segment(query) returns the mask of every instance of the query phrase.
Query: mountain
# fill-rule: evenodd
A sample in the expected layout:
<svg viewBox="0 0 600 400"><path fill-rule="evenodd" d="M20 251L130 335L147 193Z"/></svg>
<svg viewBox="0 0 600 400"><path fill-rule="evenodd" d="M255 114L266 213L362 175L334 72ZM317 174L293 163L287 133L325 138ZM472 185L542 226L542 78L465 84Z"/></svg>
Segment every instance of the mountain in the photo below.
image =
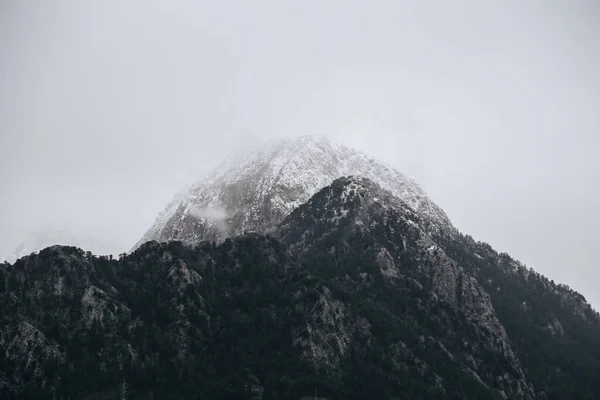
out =
<svg viewBox="0 0 600 400"><path fill-rule="evenodd" d="M393 193L368 178L352 176L335 179L297 207L267 234L250 233L218 242L204 241L191 246L178 241L165 242L149 241L121 259L94 256L74 247L54 246L18 260L14 265L0 264L0 397L41 398L52 395L76 399L116 398L126 379L128 398L309 399L317 392L320 399L596 399L600 389L597 379L600 369L600 318L581 295L526 268L505 254L497 254L490 246L463 235L432 230L430 220Z"/></svg>
<svg viewBox="0 0 600 400"><path fill-rule="evenodd" d="M0 260L5 260L10 263L14 263L18 259L22 257L41 250L47 247L55 245L69 245L81 248L87 251L92 251L97 254L117 254L119 247L114 244L95 238L80 234L76 234L71 231L62 229L57 229L53 230L46 230L32 233L27 237L14 249L12 253L4 257L0 257Z"/></svg>
<svg viewBox="0 0 600 400"><path fill-rule="evenodd" d="M368 179L352 177L337 180L294 211L279 227L277 235L308 268L317 268L327 274L333 287L337 285L344 291L351 291L355 281L364 281L371 285L363 294L362 304L377 298L378 307L385 303L390 311L381 322L385 329L394 332L409 331L406 341L419 335L411 330L423 320L433 330L428 339L439 343L452 354L451 359L459 364L453 367L473 371L499 398L528 398L533 390L537 399L594 398L600 391L600 385L594 377L600 375L600 315L592 309L583 296L565 285L557 284L503 253L497 253L491 246L459 233L428 232L421 216L401 200ZM381 290L384 277L395 286L389 291ZM454 325L448 329L438 326L447 322ZM401 298L395 293L399 289L405 295ZM356 270L361 264L363 273ZM443 360L440 354L435 362Z"/></svg>
<svg viewBox="0 0 600 400"><path fill-rule="evenodd" d="M149 240L163 241L178 240L190 244L205 240L214 240L218 241L250 231L263 232L279 223L295 208L306 201L320 189L341 176L350 175L364 176L390 190L422 215L430 230L453 231L451 223L446 215L424 192L417 183L387 165L353 149L332 142L322 136L304 136L293 139L274 141L241 159L226 163L210 173L206 179L197 182L177 196L158 217L134 248Z"/></svg>

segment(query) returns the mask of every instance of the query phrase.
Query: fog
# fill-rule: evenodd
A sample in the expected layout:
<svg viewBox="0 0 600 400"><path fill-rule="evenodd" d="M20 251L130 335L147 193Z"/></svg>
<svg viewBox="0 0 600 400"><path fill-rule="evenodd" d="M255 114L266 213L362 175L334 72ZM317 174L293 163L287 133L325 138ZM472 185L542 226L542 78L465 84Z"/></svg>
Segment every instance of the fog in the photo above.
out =
<svg viewBox="0 0 600 400"><path fill-rule="evenodd" d="M3 0L0 7L0 256L10 252L32 231L64 229L116 243L115 253L130 249L179 190L204 175L227 156L259 140L315 133L360 149L391 164L420 183L459 229L517 258L552 279L571 285L600 309L596 250L600 242L600 163L598 156L600 140L600 3L594 0L548 1L320 1L287 2L277 1L106 1L100 2Z"/></svg>

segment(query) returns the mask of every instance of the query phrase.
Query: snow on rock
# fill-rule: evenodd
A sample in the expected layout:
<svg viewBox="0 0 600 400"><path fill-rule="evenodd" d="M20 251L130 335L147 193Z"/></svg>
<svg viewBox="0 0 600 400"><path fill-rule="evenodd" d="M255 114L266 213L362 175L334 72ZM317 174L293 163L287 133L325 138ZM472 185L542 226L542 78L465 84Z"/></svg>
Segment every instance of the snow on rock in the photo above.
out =
<svg viewBox="0 0 600 400"><path fill-rule="evenodd" d="M179 240L189 244L205 240L214 240L218 241L250 231L264 232L281 221L295 208L309 200L312 195L339 177L353 175L366 177L387 189L400 198L431 223L433 229L452 228L451 223L443 211L429 199L417 183L389 166L353 149L332 142L322 136L304 136L294 139L276 141L240 160L223 164L204 179L197 182L188 189L177 194L175 198L158 217L134 248L150 240L162 241ZM355 187L349 189L348 196L359 189L361 182L357 180Z"/></svg>

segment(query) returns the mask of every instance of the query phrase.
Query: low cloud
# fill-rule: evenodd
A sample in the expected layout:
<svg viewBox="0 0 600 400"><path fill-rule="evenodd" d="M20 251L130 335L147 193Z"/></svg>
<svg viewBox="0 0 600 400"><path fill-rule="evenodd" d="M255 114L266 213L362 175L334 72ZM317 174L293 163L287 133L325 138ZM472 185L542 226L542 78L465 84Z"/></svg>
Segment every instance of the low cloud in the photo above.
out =
<svg viewBox="0 0 600 400"><path fill-rule="evenodd" d="M227 219L230 215L225 208L221 207L193 207L189 212L189 214L196 218L209 220L219 231L224 232L228 231L228 226Z"/></svg>
<svg viewBox="0 0 600 400"><path fill-rule="evenodd" d="M200 218L204 218L214 220L223 220L228 218L229 214L225 208L221 207L193 207L189 213L195 217Z"/></svg>

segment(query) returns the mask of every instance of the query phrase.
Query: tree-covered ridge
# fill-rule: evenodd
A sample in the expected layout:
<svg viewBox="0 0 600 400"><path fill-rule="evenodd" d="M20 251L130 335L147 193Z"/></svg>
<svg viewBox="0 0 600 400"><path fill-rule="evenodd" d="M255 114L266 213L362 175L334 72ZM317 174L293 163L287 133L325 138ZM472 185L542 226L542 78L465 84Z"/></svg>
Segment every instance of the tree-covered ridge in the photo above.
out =
<svg viewBox="0 0 600 400"><path fill-rule="evenodd" d="M208 245L194 250L177 243L163 245L148 243L132 255L116 260L86 256L77 249L56 246L20 260L12 267L5 265L2 271L3 282L2 300L13 298L12 309L2 308L3 325L19 330L23 324L31 325L39 342L25 358L20 354L3 359L3 385L16 390L24 386L24 398L30 398L39 389L46 393L54 386L59 393L76 395L112 387L125 378L131 388L130 395L154 393L159 397L179 398L200 394L214 398L243 398L251 389L271 391L279 383L264 375L269 371L282 371L280 363L292 356L292 346L286 346L289 327L297 317L295 309L319 293L316 283L296 265L289 262L281 246L266 238L249 237L227 242L218 248ZM47 348L56 349L56 353L48 353ZM260 358L265 352L272 356Z"/></svg>
<svg viewBox="0 0 600 400"><path fill-rule="evenodd" d="M353 265L360 257L348 238L361 238L361 246L369 247L367 240L380 255L383 247L402 276L418 280L435 278L443 269L443 259L426 260L429 252L442 253L459 268L461 280L474 279L489 299L495 315L505 331L512 350L518 359L527 380L539 398L596 398L600 390L596 376L600 375L600 315L590 307L583 296L565 285L557 284L523 265L506 254L496 252L487 243L475 242L469 235L441 232L432 234L427 245L418 237L423 237L423 221L405 205L372 182L358 177L340 178L315 195L310 201L293 212L280 228L283 239L305 259L327 255L333 257L343 249L349 252L346 265ZM414 268L420 269L433 266L427 273L414 275ZM376 268L373 258L364 265ZM469 305L464 303L459 307L466 313ZM325 251L333 246L337 249L334 253ZM406 251L413 241L414 251Z"/></svg>
<svg viewBox="0 0 600 400"><path fill-rule="evenodd" d="M596 399L600 390L600 383L597 378L600 374L600 315L587 303L582 295L562 284L558 284L515 260L505 253L496 253L488 243L477 242L467 235L460 235L454 238L438 239L452 258L456 260L475 276L489 294L497 314L508 334L512 345L519 356L528 378L540 393L540 398L557 399L571 398L582 399Z"/></svg>
<svg viewBox="0 0 600 400"><path fill-rule="evenodd" d="M125 377L131 398L153 394L158 398L297 398L319 391L321 397L338 398L388 397L403 393L425 398L449 392L440 379L448 373L456 380L456 399L469 391L487 393L472 377L454 371L453 363L433 339L418 336L429 328L419 326L417 319L426 317L417 305L414 320L400 319L391 307L376 298L369 299L370 286L354 285L328 281L326 274L314 274L291 259L284 246L275 239L253 235L226 241L221 247L206 243L194 249L175 242L167 244L148 243L132 255L116 260L91 255L74 248L56 246L22 259L13 266L5 265L2 270L2 300L13 298L10 308L3 308L3 336L14 338L6 341L7 355L2 361L2 385L25 398L48 396L52 389L61 395L76 398L85 394L111 392ZM394 293L397 301L414 300L419 293L400 292L382 282L381 291ZM15 340L29 341L27 345L19 344L15 350Z"/></svg>
<svg viewBox="0 0 600 400"><path fill-rule="evenodd" d="M54 246L0 268L0 396L11 394L11 399L64 397L74 399L119 398L125 380L128 399L294 399L319 397L325 399L459 399L596 398L600 359L600 319L580 295L529 270L507 256L464 235L433 233L410 207L369 180L350 176L335 181L289 215L271 235L248 234L217 244L208 241L191 248L178 242L162 243L148 242L131 254L114 259L86 253L74 247Z"/></svg>

